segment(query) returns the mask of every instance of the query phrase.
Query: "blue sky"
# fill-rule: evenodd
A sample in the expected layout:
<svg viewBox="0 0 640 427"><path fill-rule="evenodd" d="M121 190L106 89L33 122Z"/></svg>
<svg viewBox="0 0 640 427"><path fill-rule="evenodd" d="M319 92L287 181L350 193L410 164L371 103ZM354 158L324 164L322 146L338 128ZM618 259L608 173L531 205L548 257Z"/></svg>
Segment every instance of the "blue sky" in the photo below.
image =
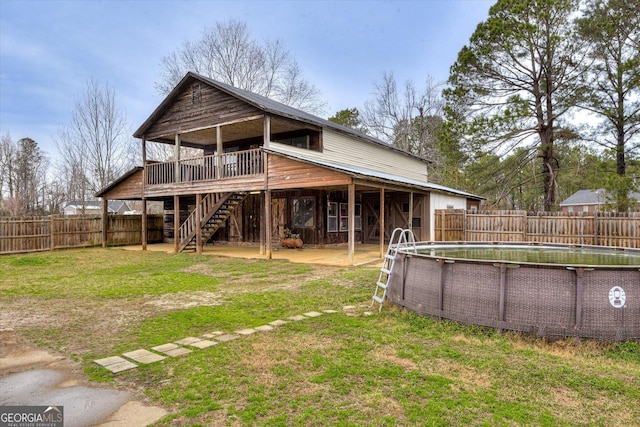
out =
<svg viewBox="0 0 640 427"><path fill-rule="evenodd" d="M0 0L0 135L10 134L14 140L31 136L53 159L57 155L53 141L60 127L69 123L75 99L83 94L88 80L94 79L115 89L118 106L126 111L132 132L149 116L162 99L153 86L160 77L160 60L187 41L197 41L205 28L233 19L245 22L255 39L280 39L300 65L306 78L316 85L327 104L327 117L341 109L361 106L372 97L373 83L380 80L384 71L393 71L400 82L411 79L421 88L429 74L437 81L447 80L449 68L479 23L485 19L493 0L357 1L164 1L160 0L116 1L30 1Z"/></svg>

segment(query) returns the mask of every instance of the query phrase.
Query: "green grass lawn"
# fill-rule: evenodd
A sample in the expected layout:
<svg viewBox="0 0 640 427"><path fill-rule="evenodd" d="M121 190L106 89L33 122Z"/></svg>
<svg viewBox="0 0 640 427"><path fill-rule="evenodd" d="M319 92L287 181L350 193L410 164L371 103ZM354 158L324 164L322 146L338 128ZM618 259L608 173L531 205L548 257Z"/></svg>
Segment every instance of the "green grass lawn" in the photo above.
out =
<svg viewBox="0 0 640 427"><path fill-rule="evenodd" d="M640 418L640 345L636 342L605 344L584 340L577 347L572 340L548 342L529 337L434 320L388 306L379 314L349 316L340 309L345 305L368 304L378 271L371 268L331 268L284 262L126 251L118 249L88 249L0 257L0 302L3 327L12 327L34 343L77 360L89 378L145 394L148 400L171 411L158 425L365 426L536 425L557 426L568 425L620 426L637 425ZM263 332L115 375L94 364L92 360L220 330L230 332L306 312L333 308L339 312L288 324Z"/></svg>

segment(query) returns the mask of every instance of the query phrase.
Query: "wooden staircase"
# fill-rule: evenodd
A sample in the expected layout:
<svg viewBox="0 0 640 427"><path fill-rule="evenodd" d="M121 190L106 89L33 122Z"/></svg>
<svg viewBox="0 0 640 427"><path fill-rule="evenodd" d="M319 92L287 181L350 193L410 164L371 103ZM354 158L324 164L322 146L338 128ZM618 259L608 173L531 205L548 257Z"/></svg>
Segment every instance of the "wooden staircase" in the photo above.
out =
<svg viewBox="0 0 640 427"><path fill-rule="evenodd" d="M198 212L203 212L200 220L200 224L202 231L202 240L203 244L209 240L235 210L248 196L249 192L231 192L229 193L211 193L204 196L201 201L201 209L194 209L180 227L180 239L179 252L190 251L196 251L196 236L197 232L196 228L197 220L196 216Z"/></svg>

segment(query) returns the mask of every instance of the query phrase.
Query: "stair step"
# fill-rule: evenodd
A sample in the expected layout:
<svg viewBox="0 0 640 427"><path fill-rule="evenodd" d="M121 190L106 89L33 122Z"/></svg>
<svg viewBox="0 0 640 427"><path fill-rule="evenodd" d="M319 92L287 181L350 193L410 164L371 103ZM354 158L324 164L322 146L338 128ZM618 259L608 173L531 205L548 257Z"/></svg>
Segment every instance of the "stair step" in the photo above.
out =
<svg viewBox="0 0 640 427"><path fill-rule="evenodd" d="M387 289L388 285L382 282L378 281L377 284L377 286L383 289Z"/></svg>
<svg viewBox="0 0 640 427"><path fill-rule="evenodd" d="M383 304L384 301L382 297L375 296L374 295L372 299L375 300L373 301L380 303L378 304Z"/></svg>

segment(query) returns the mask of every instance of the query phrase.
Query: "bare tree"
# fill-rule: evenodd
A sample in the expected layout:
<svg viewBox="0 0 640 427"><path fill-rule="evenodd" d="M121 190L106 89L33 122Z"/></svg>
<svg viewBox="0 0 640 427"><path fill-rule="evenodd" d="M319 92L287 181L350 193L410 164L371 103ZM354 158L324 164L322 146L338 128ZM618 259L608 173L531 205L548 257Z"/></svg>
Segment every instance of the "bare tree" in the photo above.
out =
<svg viewBox="0 0 640 427"><path fill-rule="evenodd" d="M72 113L71 124L60 129L57 141L57 146L62 162L58 167L67 184L68 197L84 201L92 198L94 193L108 184L124 171L127 161L129 139L125 112L116 105L115 91L107 84L102 86L94 80L90 80L83 95L76 100Z"/></svg>
<svg viewBox="0 0 640 427"><path fill-rule="evenodd" d="M320 98L318 89L304 77L301 69L280 40L260 42L251 38L246 23L232 20L225 23L217 22L214 27L206 29L200 39L194 42L185 42L181 48L164 57L161 62L163 69L156 87L161 94L168 94L189 70L221 82L274 99L292 107L320 114L326 105Z"/></svg>
<svg viewBox="0 0 640 427"><path fill-rule="evenodd" d="M393 73L384 73L382 81L374 84L374 99L366 103L362 116L362 123L373 135L404 150L425 158L432 160L437 156L437 132L442 122L443 104L441 94L442 83L436 83L431 76L427 77L424 87L420 92L412 81L406 81L401 93Z"/></svg>

